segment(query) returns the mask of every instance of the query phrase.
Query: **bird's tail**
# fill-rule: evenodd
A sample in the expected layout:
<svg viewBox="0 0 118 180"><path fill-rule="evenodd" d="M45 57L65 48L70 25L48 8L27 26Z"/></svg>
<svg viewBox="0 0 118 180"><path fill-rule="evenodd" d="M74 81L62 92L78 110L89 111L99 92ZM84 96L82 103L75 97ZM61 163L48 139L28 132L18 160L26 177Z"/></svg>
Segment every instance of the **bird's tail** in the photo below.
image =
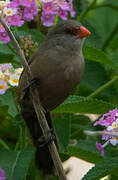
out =
<svg viewBox="0 0 118 180"><path fill-rule="evenodd" d="M25 119L26 124L28 127L31 137L33 141L33 143L36 148L36 153L35 157L36 165L42 171L44 175L47 174L53 174L54 172L54 166L49 150L47 145L43 147L39 147L38 143L38 139L43 135L41 128L38 122L36 114L34 109L33 106L29 105L32 107L27 106L26 107L24 103L21 106L21 111L24 121ZM45 114L48 124L51 130L53 128L51 119L50 114L49 112ZM55 142L57 146L57 139L55 139Z"/></svg>

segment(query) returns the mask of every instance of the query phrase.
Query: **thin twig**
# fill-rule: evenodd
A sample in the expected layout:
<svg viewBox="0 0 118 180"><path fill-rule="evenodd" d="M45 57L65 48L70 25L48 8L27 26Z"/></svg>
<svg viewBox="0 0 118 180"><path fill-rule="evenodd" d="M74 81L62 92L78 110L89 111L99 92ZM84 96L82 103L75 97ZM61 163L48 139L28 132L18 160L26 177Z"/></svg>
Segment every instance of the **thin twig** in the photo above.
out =
<svg viewBox="0 0 118 180"><path fill-rule="evenodd" d="M43 107L41 105L38 90L37 88L32 88L31 86L30 91L32 98L34 108L37 115L38 121L42 130L43 133L46 140L49 140L51 135L49 132L49 127L46 119L44 114ZM0 18L0 22L3 26L7 32L15 49L18 54L22 64L25 69L26 69L28 80L31 80L33 78L31 70L25 58L24 54L19 45L14 35L10 29L6 24L2 18L1 16ZM55 144L54 142L53 142L48 145L48 146L51 156L58 174L59 180L67 180L60 158Z"/></svg>
<svg viewBox="0 0 118 180"><path fill-rule="evenodd" d="M111 131L113 132L100 131L91 131L85 130L84 133L90 136L104 135L110 135L108 136L118 137L118 132L115 132Z"/></svg>

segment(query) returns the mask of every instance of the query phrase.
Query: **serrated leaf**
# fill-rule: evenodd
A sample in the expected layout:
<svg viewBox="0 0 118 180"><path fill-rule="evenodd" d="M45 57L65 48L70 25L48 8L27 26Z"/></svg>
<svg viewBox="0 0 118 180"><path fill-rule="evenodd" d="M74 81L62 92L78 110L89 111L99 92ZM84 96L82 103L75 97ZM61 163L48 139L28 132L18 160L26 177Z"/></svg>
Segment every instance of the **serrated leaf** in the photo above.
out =
<svg viewBox="0 0 118 180"><path fill-rule="evenodd" d="M102 64L109 65L114 68L118 68L118 66L114 63L113 62L107 55L107 54L99 49L93 47L87 46L89 45L84 45L83 50L83 54L86 60L87 59L93 61L94 61L98 62Z"/></svg>
<svg viewBox="0 0 118 180"><path fill-rule="evenodd" d="M92 99L87 99L86 97L76 96L71 96L65 101L52 112L59 113L88 113L99 114L103 114L107 112L111 109L113 109L118 106L116 106L107 102L102 100Z"/></svg>
<svg viewBox="0 0 118 180"><path fill-rule="evenodd" d="M103 177L109 174L113 171L115 170L117 173L118 169L118 157L110 157L108 158L106 160L106 158L101 161L100 162L96 164L96 166L89 170L89 172L81 179L84 180L98 180Z"/></svg>
<svg viewBox="0 0 118 180"><path fill-rule="evenodd" d="M27 148L26 150L20 151L12 151L0 150L0 167L4 169L6 173L6 180L23 180L23 178L27 171L30 163L31 161L35 150L32 148Z"/></svg>
<svg viewBox="0 0 118 180"><path fill-rule="evenodd" d="M17 110L15 102L11 92L9 91L8 90L5 94L1 95L0 96L0 107L7 106L8 106L8 113L13 117L14 117L18 114L18 110Z"/></svg>

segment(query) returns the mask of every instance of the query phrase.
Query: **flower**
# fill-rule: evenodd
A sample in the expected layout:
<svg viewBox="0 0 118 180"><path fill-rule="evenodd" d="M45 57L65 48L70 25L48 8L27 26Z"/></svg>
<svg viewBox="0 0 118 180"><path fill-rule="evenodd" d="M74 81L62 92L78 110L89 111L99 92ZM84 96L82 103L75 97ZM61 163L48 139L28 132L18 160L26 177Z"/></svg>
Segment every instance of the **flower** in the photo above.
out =
<svg viewBox="0 0 118 180"><path fill-rule="evenodd" d="M106 130L105 128L104 132L118 132L118 110L116 107L114 110L110 110L109 112L104 114L99 120L94 123L94 127L95 126L99 124L103 126L105 126ZM104 151L103 151L104 149L109 143L113 145L114 146L118 144L118 137L115 137L111 135L102 135L102 140L103 140L107 141L102 145L100 143L96 143L97 150L98 149L99 149L101 153L102 156L104 156Z"/></svg>
<svg viewBox="0 0 118 180"><path fill-rule="evenodd" d="M94 125L95 126L99 124L103 126L106 126L107 127L113 123L111 122L114 122L118 116L118 109L117 108L113 110L112 110L105 114L100 118L100 120L95 122Z"/></svg>
<svg viewBox="0 0 118 180"><path fill-rule="evenodd" d="M64 10L60 8L59 7L58 14L63 20L67 20L67 15L68 15L67 11Z"/></svg>
<svg viewBox="0 0 118 180"><path fill-rule="evenodd" d="M25 23L24 22L21 18L21 17L17 15L12 15L14 16L10 16L8 19L8 20L11 25L18 26L20 27L21 26Z"/></svg>
<svg viewBox="0 0 118 180"><path fill-rule="evenodd" d="M17 10L14 8L15 9L5 7L4 10L4 14L7 16L11 16L15 14L16 14Z"/></svg>
<svg viewBox="0 0 118 180"><path fill-rule="evenodd" d="M38 7L36 1L37 0L15 0L9 1L11 0L8 0L4 1L0 1L0 14L2 18L4 18L5 23L10 27L11 25L16 26L21 26L23 25L25 20L28 21L33 20L34 16L38 14ZM0 23L0 40L4 42L4 43L8 43L10 40L10 39L7 33L2 25Z"/></svg>
<svg viewBox="0 0 118 180"><path fill-rule="evenodd" d="M20 76L14 74L10 76L9 81L8 81L11 86L18 86Z"/></svg>
<svg viewBox="0 0 118 180"><path fill-rule="evenodd" d="M44 13L47 14L55 14L56 7L54 3L52 2L47 2L49 3L44 3L43 8L42 8Z"/></svg>
<svg viewBox="0 0 118 180"><path fill-rule="evenodd" d="M20 76L23 71L23 68L18 68L16 69L15 70L15 74L19 76Z"/></svg>
<svg viewBox="0 0 118 180"><path fill-rule="evenodd" d="M100 143L96 142L96 146L99 151L100 149L101 155L102 156L104 156L104 149L102 145Z"/></svg>
<svg viewBox="0 0 118 180"><path fill-rule="evenodd" d="M48 27L53 25L55 17L53 14L47 14L43 13L41 17L41 18L43 25Z"/></svg>
<svg viewBox="0 0 118 180"><path fill-rule="evenodd" d="M4 32L0 32L0 41L1 39L4 43L8 43L10 40L10 39L7 32L5 30Z"/></svg>
<svg viewBox="0 0 118 180"><path fill-rule="evenodd" d="M6 176L5 172L1 167L0 170L0 180L5 180L5 176Z"/></svg>
<svg viewBox="0 0 118 180"><path fill-rule="evenodd" d="M60 8L64 10L69 10L69 6L67 2L64 0L58 0L58 2L57 3Z"/></svg>
<svg viewBox="0 0 118 180"><path fill-rule="evenodd" d="M52 2L54 0L41 0L41 2L45 3Z"/></svg>
<svg viewBox="0 0 118 180"><path fill-rule="evenodd" d="M23 14L23 19L28 21L33 20L34 16L38 14L38 8L36 4L32 3L30 7L25 8Z"/></svg>
<svg viewBox="0 0 118 180"><path fill-rule="evenodd" d="M41 7L42 5L42 9L41 20L44 26L45 26L49 27L53 25L56 18L56 15L58 15L61 19L66 20L67 20L68 14L69 11L72 18L73 17L75 16L75 12L73 8L73 0L67 0L69 1L65 0L41 0L41 2L39 2L40 4L39 6Z"/></svg>
<svg viewBox="0 0 118 180"><path fill-rule="evenodd" d="M5 93L8 88L9 88L6 82L0 79L0 93L1 95Z"/></svg>

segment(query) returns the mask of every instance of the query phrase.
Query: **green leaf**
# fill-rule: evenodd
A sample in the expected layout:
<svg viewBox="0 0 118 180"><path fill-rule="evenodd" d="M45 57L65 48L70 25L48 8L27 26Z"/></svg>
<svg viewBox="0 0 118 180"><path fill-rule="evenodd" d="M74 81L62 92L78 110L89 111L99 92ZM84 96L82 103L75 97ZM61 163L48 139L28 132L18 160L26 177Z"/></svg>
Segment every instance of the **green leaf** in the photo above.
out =
<svg viewBox="0 0 118 180"><path fill-rule="evenodd" d="M116 106L105 101L94 99L87 99L86 97L76 96L70 96L66 101L56 108L53 112L58 113L88 113L99 114L103 114L107 112L111 109L113 109L118 106Z"/></svg>
<svg viewBox="0 0 118 180"><path fill-rule="evenodd" d="M98 152L98 151L95 145L95 141L85 140L78 140L77 144L72 146L69 146L68 148L68 152L70 156L75 156L87 161L93 163L95 163L101 160L102 158Z"/></svg>
<svg viewBox="0 0 118 180"><path fill-rule="evenodd" d="M58 137L59 143L61 147L61 152L67 151L66 150L69 142L70 134L70 125L71 117L70 119L69 115L62 115L64 116L57 115L57 116L54 121L54 124L56 132Z"/></svg>
<svg viewBox="0 0 118 180"><path fill-rule="evenodd" d="M89 171L82 179L83 180L98 180L103 177L109 174L113 171L117 172L118 170L118 157L108 157L110 158L106 158L96 164L97 165L90 170Z"/></svg>
<svg viewBox="0 0 118 180"><path fill-rule="evenodd" d="M93 61L94 61L98 62L102 64L109 65L114 68L118 68L118 67L107 55L107 54L99 49L96 49L96 48L85 45L84 44L83 50L83 54L86 60L87 59Z"/></svg>
<svg viewBox="0 0 118 180"><path fill-rule="evenodd" d="M27 148L26 150L20 151L12 151L0 150L0 167L4 169L6 173L6 180L23 180L23 178L27 172L29 165L32 159L34 153L34 149L32 148Z"/></svg>
<svg viewBox="0 0 118 180"><path fill-rule="evenodd" d="M18 114L18 110L17 110L16 106L12 93L9 91L8 90L5 94L1 95L0 96L0 108L2 108L4 106L8 106L8 113L13 117L14 117Z"/></svg>

